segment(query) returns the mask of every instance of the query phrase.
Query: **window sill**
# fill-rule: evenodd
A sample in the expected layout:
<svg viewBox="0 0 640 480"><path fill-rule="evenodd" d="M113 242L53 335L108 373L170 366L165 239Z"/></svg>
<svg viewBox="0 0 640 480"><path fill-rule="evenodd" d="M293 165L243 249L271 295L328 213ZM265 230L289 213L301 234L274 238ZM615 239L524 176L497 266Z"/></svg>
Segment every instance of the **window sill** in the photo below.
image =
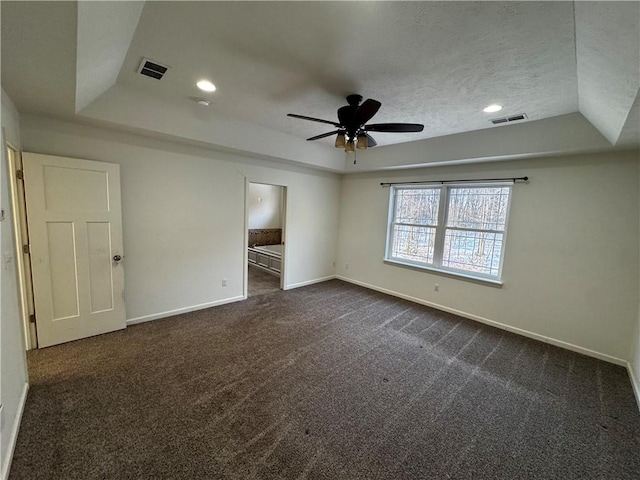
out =
<svg viewBox="0 0 640 480"><path fill-rule="evenodd" d="M388 264L427 272L435 274L472 282L481 284L497 288L502 288L503 282L499 280L490 279L469 274L461 273L430 267L389 259L383 259L384 263Z"/></svg>

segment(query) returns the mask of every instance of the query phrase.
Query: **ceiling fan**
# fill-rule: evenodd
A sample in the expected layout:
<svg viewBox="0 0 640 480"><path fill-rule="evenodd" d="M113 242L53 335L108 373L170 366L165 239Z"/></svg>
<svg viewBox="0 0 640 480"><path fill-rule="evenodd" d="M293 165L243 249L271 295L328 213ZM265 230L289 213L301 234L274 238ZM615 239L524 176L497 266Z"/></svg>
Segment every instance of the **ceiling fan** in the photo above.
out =
<svg viewBox="0 0 640 480"><path fill-rule="evenodd" d="M287 116L332 125L338 129L336 130L306 139L311 141L337 134L335 148L344 148L347 153L355 152L355 148L364 149L378 145L368 132L386 132L397 133L420 132L424 129L424 125L408 123L390 123L370 124L366 123L375 115L381 106L381 102L373 99L367 99L361 104L363 96L356 94L350 94L346 98L348 105L341 107L337 110L338 122L326 120L295 114L287 114Z"/></svg>

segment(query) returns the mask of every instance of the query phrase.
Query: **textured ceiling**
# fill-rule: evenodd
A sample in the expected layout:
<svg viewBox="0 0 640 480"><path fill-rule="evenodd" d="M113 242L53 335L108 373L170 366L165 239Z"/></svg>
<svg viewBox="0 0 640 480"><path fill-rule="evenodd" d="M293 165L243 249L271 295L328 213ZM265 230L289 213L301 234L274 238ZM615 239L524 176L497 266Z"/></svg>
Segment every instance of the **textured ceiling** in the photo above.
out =
<svg viewBox="0 0 640 480"><path fill-rule="evenodd" d="M332 147L333 137L310 143L303 139L332 130L322 124L289 118L287 112L334 120L346 94L355 93L382 101L382 107L371 123L394 122L424 123L424 132L417 134L374 134L381 148L370 150L380 168L400 168L403 162L391 145L413 141L410 150L430 149L423 164L472 161L472 152L479 152L475 161L639 146L640 36L640 2L345 2L304 1L300 2L163 2L2 2L2 86L22 113L32 113L166 137L183 142L338 171L351 171L343 153ZM161 82L135 74L143 56L171 67ZM489 119L526 112L527 121L494 127ZM207 77L219 87L213 95L197 91L195 81ZM493 115L481 112L490 103L502 103L506 109ZM212 100L210 108L198 107L190 98L203 96ZM552 125L563 125L557 133Z"/></svg>
<svg viewBox="0 0 640 480"><path fill-rule="evenodd" d="M182 2L147 2L119 77L121 83L145 88L162 97L183 98L202 95L193 87L196 79L207 76L218 86L211 108L230 116L305 138L333 129L285 117L289 112L335 120L337 108L345 104L344 95L356 92L384 103L374 122L402 122L425 123L422 134L376 134L377 141L382 145L491 127L489 120L497 115L482 113L482 108L494 102L506 105L499 116L525 112L533 120L578 111L578 100L572 3L432 2L197 2L185 8ZM162 81L157 81L135 74L141 58L147 56L172 67Z"/></svg>

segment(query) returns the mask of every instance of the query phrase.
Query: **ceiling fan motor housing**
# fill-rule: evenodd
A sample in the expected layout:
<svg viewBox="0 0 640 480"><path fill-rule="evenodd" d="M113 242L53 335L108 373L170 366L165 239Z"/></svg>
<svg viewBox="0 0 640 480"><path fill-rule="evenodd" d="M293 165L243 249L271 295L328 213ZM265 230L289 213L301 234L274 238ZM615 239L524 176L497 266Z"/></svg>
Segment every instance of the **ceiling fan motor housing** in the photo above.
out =
<svg viewBox="0 0 640 480"><path fill-rule="evenodd" d="M358 106L362 100L362 96L358 94L351 94L346 97L347 103L351 106Z"/></svg>

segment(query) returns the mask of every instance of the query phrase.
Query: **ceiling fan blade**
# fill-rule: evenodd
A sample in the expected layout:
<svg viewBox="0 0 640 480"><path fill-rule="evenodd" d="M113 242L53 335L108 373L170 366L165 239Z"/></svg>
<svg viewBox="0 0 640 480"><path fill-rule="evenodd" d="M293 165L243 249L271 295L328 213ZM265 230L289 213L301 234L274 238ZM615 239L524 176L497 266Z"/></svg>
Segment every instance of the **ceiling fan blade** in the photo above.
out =
<svg viewBox="0 0 640 480"><path fill-rule="evenodd" d="M373 117L378 111L381 106L381 102L372 99L368 99L355 111L355 124L359 126L363 125Z"/></svg>
<svg viewBox="0 0 640 480"><path fill-rule="evenodd" d="M323 138L339 133L339 129L334 131L318 135L307 139L307 141L311 141Z"/></svg>
<svg viewBox="0 0 640 480"><path fill-rule="evenodd" d="M293 114L287 114L287 116L316 122L323 123L335 126L335 127L339 127L340 125L338 123L326 120L310 117L301 115Z"/></svg>
<svg viewBox="0 0 640 480"><path fill-rule="evenodd" d="M337 114L340 124L345 127L348 127L352 125L354 117L358 108L358 106L348 105L338 108Z"/></svg>
<svg viewBox="0 0 640 480"><path fill-rule="evenodd" d="M369 148L377 146L377 143L373 137L368 134L366 134L367 140L367 147Z"/></svg>
<svg viewBox="0 0 640 480"><path fill-rule="evenodd" d="M420 132L424 130L424 125L420 124L402 123L384 123L380 124L376 124L366 125L363 129L367 131L382 132L393 132L397 133L410 132Z"/></svg>

